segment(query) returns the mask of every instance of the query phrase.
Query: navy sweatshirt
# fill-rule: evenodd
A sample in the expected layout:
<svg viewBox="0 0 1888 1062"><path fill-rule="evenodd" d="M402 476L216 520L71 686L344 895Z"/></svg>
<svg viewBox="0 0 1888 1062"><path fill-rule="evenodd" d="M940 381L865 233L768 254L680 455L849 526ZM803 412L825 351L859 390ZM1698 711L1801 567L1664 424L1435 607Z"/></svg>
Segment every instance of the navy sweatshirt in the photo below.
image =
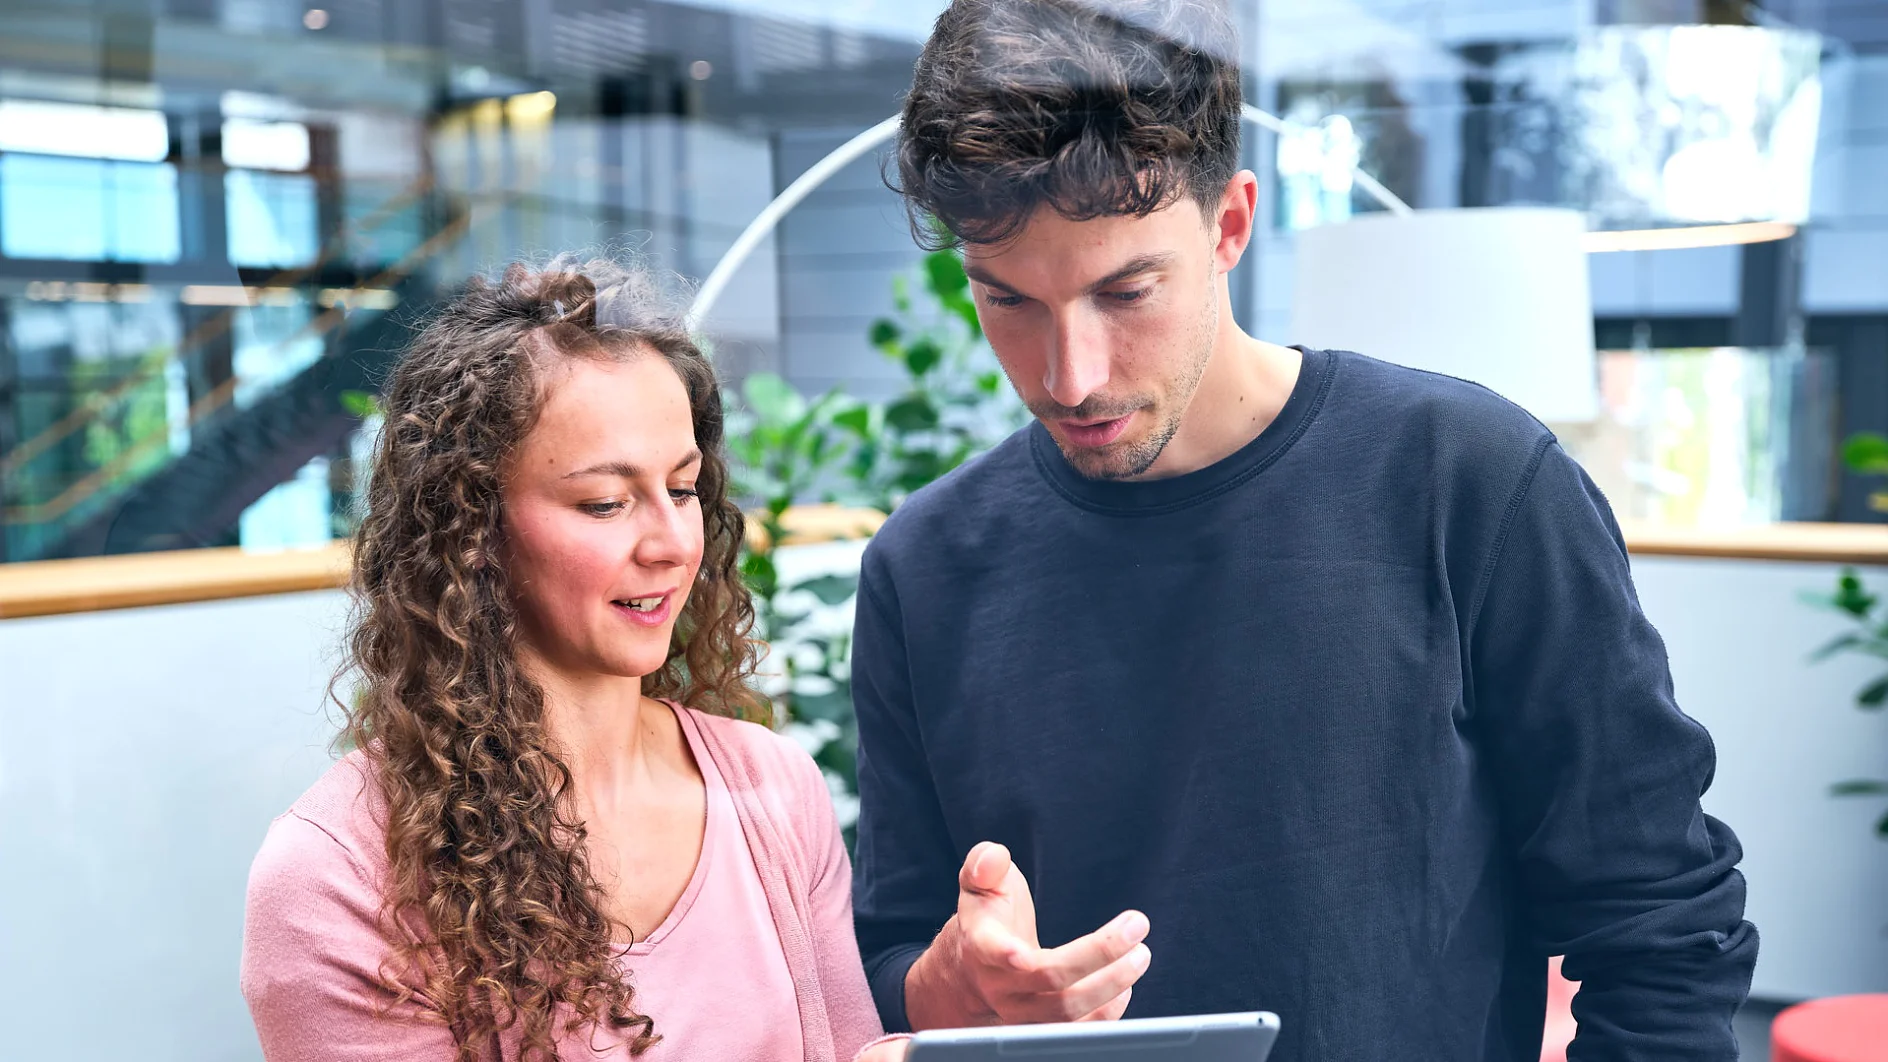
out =
<svg viewBox="0 0 1888 1062"><path fill-rule="evenodd" d="M1580 1029L1570 1059L1734 1060L1731 1017L1747 994L1758 938L1746 921L1736 837L1699 808L1715 764L1709 735L1676 707L1663 644L1637 604L1621 534L1600 492L1539 422L1482 387L1346 353L1307 351L1299 381L1275 422L1236 454L1191 474L1144 482L1095 482L1078 475L1036 424L901 505L864 553L852 668L860 739L855 921L873 992L888 1029L904 1029L903 976L955 909L957 870L975 842L1005 843L1032 887L1043 946L1065 944L1131 907L1149 915L1152 964L1132 995L1128 1017L1265 1009L1283 1019L1275 1061L1538 1059L1548 955L1565 954Z"/></svg>

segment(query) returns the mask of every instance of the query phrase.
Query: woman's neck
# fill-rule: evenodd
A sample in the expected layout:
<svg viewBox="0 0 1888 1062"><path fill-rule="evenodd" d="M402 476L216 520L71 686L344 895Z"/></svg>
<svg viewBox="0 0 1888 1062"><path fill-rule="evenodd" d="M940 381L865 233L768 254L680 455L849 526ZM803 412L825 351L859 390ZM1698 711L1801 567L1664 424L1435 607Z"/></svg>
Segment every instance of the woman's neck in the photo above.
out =
<svg viewBox="0 0 1888 1062"><path fill-rule="evenodd" d="M545 731L550 743L572 772L573 792L580 813L605 815L681 774L693 773L676 720L667 706L641 694L641 678L603 675L572 676L541 665L541 661L526 661L527 667L544 692Z"/></svg>

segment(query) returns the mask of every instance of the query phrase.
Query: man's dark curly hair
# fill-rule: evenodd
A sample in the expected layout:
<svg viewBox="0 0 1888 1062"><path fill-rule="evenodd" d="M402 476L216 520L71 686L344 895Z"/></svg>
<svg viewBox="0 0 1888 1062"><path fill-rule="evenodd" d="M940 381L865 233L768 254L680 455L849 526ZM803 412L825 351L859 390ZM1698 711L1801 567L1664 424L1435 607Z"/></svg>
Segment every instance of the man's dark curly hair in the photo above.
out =
<svg viewBox="0 0 1888 1062"><path fill-rule="evenodd" d="M1210 212L1216 205L1239 160L1241 94L1236 35L1223 0L953 0L921 52L903 111L895 187L905 198L915 236L924 247L1001 243L1014 236L1044 203L1072 221L1119 215L1145 216L1189 194Z"/></svg>

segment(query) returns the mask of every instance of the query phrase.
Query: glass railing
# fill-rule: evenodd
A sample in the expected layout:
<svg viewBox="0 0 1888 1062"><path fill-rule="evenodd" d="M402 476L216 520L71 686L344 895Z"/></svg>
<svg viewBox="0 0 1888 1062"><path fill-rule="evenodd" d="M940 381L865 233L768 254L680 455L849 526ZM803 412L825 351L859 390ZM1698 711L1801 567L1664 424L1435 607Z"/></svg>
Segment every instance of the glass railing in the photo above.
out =
<svg viewBox="0 0 1888 1062"><path fill-rule="evenodd" d="M1795 520L1819 521L1833 518L1839 481L1836 364L1829 352L1798 348L1716 348L1604 351L1598 354L1601 416L1589 425L1555 425L1563 440L1605 493L1619 518L1675 527L1729 526Z"/></svg>
<svg viewBox="0 0 1888 1062"><path fill-rule="evenodd" d="M471 203L445 200L421 185L372 194L358 190L351 220L304 264L272 271L231 268L219 283L121 284L37 281L5 302L6 341L17 375L0 385L8 437L0 440L0 560L24 560L217 544L292 545L345 532L353 457L362 450L358 430L370 410L363 402L401 342L397 321L416 315L434 294L439 256L465 239L479 215ZM430 234L420 231L418 218L444 219ZM341 488L310 491L317 477Z"/></svg>

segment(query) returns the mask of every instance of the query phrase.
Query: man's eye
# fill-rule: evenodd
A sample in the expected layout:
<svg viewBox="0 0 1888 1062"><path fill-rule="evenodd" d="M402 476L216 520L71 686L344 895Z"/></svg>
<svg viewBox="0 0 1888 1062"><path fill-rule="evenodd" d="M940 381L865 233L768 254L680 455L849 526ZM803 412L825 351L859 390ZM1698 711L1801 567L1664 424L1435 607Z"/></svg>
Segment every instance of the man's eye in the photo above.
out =
<svg viewBox="0 0 1888 1062"><path fill-rule="evenodd" d="M1006 308L1018 306L1023 301L1023 297L1014 295L1004 296L986 292L985 300L988 305Z"/></svg>
<svg viewBox="0 0 1888 1062"><path fill-rule="evenodd" d="M1143 300L1151 293L1151 287L1126 291L1113 291L1105 293L1110 299L1123 303L1131 303Z"/></svg>

